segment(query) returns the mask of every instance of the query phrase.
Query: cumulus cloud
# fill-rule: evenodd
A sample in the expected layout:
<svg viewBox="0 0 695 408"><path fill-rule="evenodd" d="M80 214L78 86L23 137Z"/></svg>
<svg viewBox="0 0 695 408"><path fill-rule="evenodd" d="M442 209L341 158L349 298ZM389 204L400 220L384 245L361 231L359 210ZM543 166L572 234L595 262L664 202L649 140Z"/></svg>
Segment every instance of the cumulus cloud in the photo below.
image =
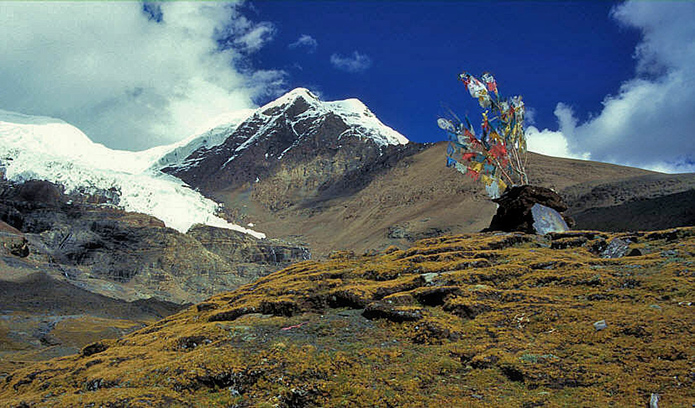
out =
<svg viewBox="0 0 695 408"><path fill-rule="evenodd" d="M588 152L590 159L673 172L695 171L695 144L693 140L695 125L695 29L691 16L695 15L695 2L647 2L633 1L624 3L613 9L612 16L621 24L641 30L644 37L635 49L636 68L635 76L623 83L617 94L605 97L601 113L582 123L578 122L570 108L560 103L555 111L560 123L559 132L530 130L529 144L535 136L537 141L543 137L554 146L565 146L569 156L582 157ZM536 144L533 149L543 149Z"/></svg>
<svg viewBox="0 0 695 408"><path fill-rule="evenodd" d="M196 2L166 2L145 4L137 2L0 2L0 103L0 109L38 115L58 117L80 128L94 140L113 148L137 150L182 139L213 118L230 111L253 107L255 98L277 91L282 87L285 73L281 71L258 71L250 68L247 56L272 39L275 29L269 22L251 22L242 15L238 3Z"/></svg>
<svg viewBox="0 0 695 408"><path fill-rule="evenodd" d="M318 41L309 35L303 34L298 38L298 40L292 43L287 46L291 49L305 49L309 53L314 53L318 46Z"/></svg>
<svg viewBox="0 0 695 408"><path fill-rule="evenodd" d="M575 150L577 147L571 148L566 134L573 132L577 125L577 121L570 107L560 103L556 107L554 113L558 120L560 131L553 131L548 129L540 130L534 126L529 126L526 131L527 143L528 150L539 153L551 156L589 160L591 157L590 153L586 151Z"/></svg>
<svg viewBox="0 0 695 408"><path fill-rule="evenodd" d="M372 62L370 58L367 55L359 53L358 51L354 51L352 55L348 56L343 56L339 54L335 54L331 55L330 60L331 64L338 69L352 73L362 72L366 70L371 66Z"/></svg>

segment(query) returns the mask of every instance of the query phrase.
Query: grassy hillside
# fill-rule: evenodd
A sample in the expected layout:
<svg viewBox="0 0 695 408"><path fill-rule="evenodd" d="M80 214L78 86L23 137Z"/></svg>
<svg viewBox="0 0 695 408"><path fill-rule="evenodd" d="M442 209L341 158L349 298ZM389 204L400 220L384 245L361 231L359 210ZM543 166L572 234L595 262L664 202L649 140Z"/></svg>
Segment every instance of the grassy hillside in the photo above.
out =
<svg viewBox="0 0 695 408"><path fill-rule="evenodd" d="M593 208L574 214L574 218L577 223L577 227L589 229L600 226L604 229L612 231L626 231L632 229L636 223L646 229L658 229L661 225L682 226L690 226L695 225L695 189L653 198L647 198L635 199L618 205Z"/></svg>
<svg viewBox="0 0 695 408"><path fill-rule="evenodd" d="M659 393L663 407L689 407L695 400L695 272L695 228L619 235L594 232L574 232L543 237L519 234L466 234L427 239L406 250L391 248L377 254L335 253L329 260L303 262L230 292L219 295L118 340L99 341L83 348L80 354L25 367L0 381L0 406L115 406L284 407L345 406L421 407L425 406L544 407L646 406L652 393ZM630 256L607 258L600 254L617 247Z"/></svg>

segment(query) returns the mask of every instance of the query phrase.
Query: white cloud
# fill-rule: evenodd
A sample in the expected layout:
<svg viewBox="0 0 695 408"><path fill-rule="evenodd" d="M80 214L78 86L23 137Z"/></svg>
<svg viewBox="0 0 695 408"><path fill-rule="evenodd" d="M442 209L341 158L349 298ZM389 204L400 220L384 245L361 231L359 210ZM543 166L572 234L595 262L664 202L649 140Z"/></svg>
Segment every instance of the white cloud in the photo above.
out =
<svg viewBox="0 0 695 408"><path fill-rule="evenodd" d="M567 140L561 132L553 131L546 129L539 131L535 126L529 126L526 132L528 150L538 153L550 156L571 158L587 160L590 158L589 153L584 153L578 154L570 150Z"/></svg>
<svg viewBox="0 0 695 408"><path fill-rule="evenodd" d="M245 58L271 40L275 30L269 22L253 23L240 14L239 3L195 2L162 2L149 5L147 14L140 2L0 2L0 109L58 117L80 128L94 140L110 147L137 150L182 139L211 119L229 111L253 107L256 97L275 90L284 79L282 71L253 71Z"/></svg>
<svg viewBox="0 0 695 408"><path fill-rule="evenodd" d="M341 70L353 73L362 72L366 70L371 66L372 62L370 58L366 55L359 52L355 50L351 56L342 56L338 54L334 54L330 57L330 61L333 66Z"/></svg>
<svg viewBox="0 0 695 408"><path fill-rule="evenodd" d="M525 108L524 122L529 125L534 125L535 123L536 113L537 113L535 109L527 105Z"/></svg>
<svg viewBox="0 0 695 408"><path fill-rule="evenodd" d="M613 10L612 16L623 25L640 29L644 37L634 52L637 64L635 77L623 83L617 95L606 97L603 102L603 109L597 116L579 124L569 108L559 103L555 113L560 122L560 134L555 134L553 139L557 144L562 137L567 143L567 153L589 151L591 159L673 172L695 172L695 68L695 26L692 22L692 17L695 13L695 2L646 2L632 1L621 4Z"/></svg>
<svg viewBox="0 0 695 408"><path fill-rule="evenodd" d="M237 38L232 39L238 50L250 53L258 51L268 42L272 40L276 32L275 28L272 24L267 22L255 23L250 21L244 17L239 16L229 25L230 29L228 33Z"/></svg>
<svg viewBox="0 0 695 408"><path fill-rule="evenodd" d="M315 52L318 46L318 41L309 35L303 34L298 38L298 40L292 43L287 46L291 49L296 49L301 48L305 49L309 53Z"/></svg>
<svg viewBox="0 0 695 408"><path fill-rule="evenodd" d="M546 129L541 131L534 126L529 126L526 130L527 146L528 150L550 156L571 158L587 160L591 158L590 152L584 151L572 150L566 135L572 133L576 127L577 122L570 107L560 103L556 107L554 113L558 120L560 131L553 131Z"/></svg>

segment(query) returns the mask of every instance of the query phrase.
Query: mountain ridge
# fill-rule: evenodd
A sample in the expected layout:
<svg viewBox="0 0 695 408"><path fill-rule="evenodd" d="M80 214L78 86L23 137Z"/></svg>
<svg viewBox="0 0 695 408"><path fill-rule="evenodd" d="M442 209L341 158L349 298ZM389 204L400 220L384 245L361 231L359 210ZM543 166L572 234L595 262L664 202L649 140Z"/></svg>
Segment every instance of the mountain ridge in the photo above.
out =
<svg viewBox="0 0 695 408"><path fill-rule="evenodd" d="M21 241L25 249L16 252L15 256L34 264L37 269L59 270L58 276L64 275L66 282L92 292L128 301L152 297L175 303L192 302L211 295L216 291L232 288L285 266L294 260L308 259L311 255L308 249L300 245L273 239L260 239L234 230L198 224L194 225L184 234L166 226L159 219L143 214L126 212L113 207L79 201L63 193L59 186L43 181L30 181L19 184L5 181L0 183L0 221L18 231L5 233L8 242ZM16 262L12 257L7 262Z"/></svg>
<svg viewBox="0 0 695 408"><path fill-rule="evenodd" d="M187 158L182 165L162 169L204 192L211 192L223 186L235 188L243 184L251 184L265 178L279 168L286 173L304 171L311 174L301 175L310 181L303 181L307 189L316 189L327 183L308 161L314 160L322 172L348 174L376 160L381 156L392 154L408 143L406 138L379 121L364 104L356 99L331 102L323 102L305 88L297 88L260 108L230 133L226 141L213 149L201 149ZM291 181L301 183L296 174ZM335 160L340 162L338 167L331 166Z"/></svg>
<svg viewBox="0 0 695 408"><path fill-rule="evenodd" d="M225 143L212 150L202 149L189 156L191 166L164 169L218 202L224 203L230 218L241 225L251 223L275 237L299 239L308 243L316 256L325 256L333 250L361 251L386 248L390 245L408 245L415 240L447 232L462 233L478 231L488 226L494 210L482 188L467 177L445 167L444 143L428 144L415 143L382 145L358 138L343 138L343 134L352 128L327 108L319 108L331 103L321 101L305 89L297 89L259 109L248 121L233 131ZM695 174L666 175L640 169L595 162L556 158L529 153L528 171L533 184L553 189L567 198L571 213L580 213L590 208L621 204L629 200L673 194L695 189ZM660 228L675 226L674 222L663 219L661 223L649 225ZM588 220L590 228L601 229L604 224ZM639 230L641 225L635 221L630 229Z"/></svg>
<svg viewBox="0 0 695 408"><path fill-rule="evenodd" d="M496 209L479 183L445 166L446 142L431 145L409 144L408 153L383 165L363 178L363 182L341 190L337 182L332 196L325 199L318 192L289 200L283 206L273 207L275 200L287 199L280 188L284 186L273 178L235 187L223 186L218 190L206 193L229 208L238 208L237 219L252 222L261 230L270 231L272 237L295 237L308 243L316 256L325 256L334 250L352 250L359 253L373 249L382 250L391 245L405 247L417 240L445 233L467 233L480 231L488 226ZM533 184L554 189L565 198L570 207L570 215L584 211L588 202L595 206L612 205L641 197L667 195L695 189L695 174L668 175L622 166L578 160L557 158L529 153L528 171ZM599 190L609 193L603 200L590 199L596 186L604 186ZM611 186L629 182L630 188L616 190L630 193L610 194ZM665 228L677 225L668 222L654 225ZM601 229L602 223L588 224L594 229ZM630 229L639 230L641 225L634 222Z"/></svg>
<svg viewBox="0 0 695 408"><path fill-rule="evenodd" d="M382 248L396 242L392 238L397 236L422 237L444 231L469 232L482 229L490 211L480 191L462 175L453 176L440 158L424 152L439 150L441 145L416 144L385 125L358 99L324 102L305 88L297 88L258 109L231 113L208 129L175 144L136 153L112 152L100 145L90 147L95 153L92 159L83 154L69 160L74 151L91 143L84 134L62 121L4 112L0 119L0 133L6 140L0 165L0 173L14 180L44 178L87 194L108 192L112 203L130 211L138 211L154 215L183 232L196 222L229 228L263 237L265 233L253 231L248 225L279 238L297 236L302 241L307 232L291 232L292 217L300 216L313 223L312 214L321 215L335 206L346 206L358 212L349 217L364 218L359 212L383 214L390 223L374 230L365 219L363 232L355 231L364 244L349 244L347 249L364 250L370 245ZM662 175L638 169L615 171L607 164L568 165L565 159L551 159L531 154L529 173L534 183L554 189L572 201L570 212L585 212L594 207L617 206L629 201L679 193L695 188L691 175ZM447 226L445 222L428 222L441 216L425 209L407 216L392 214L381 205L364 208L353 203L373 200L360 193L376 182L381 188L369 190L377 196L401 195L393 186L411 188L398 181L400 177L422 184L408 197L402 197L402 202L423 201L422 197L430 195L432 208L458 207L457 200L480 209L479 213L456 211L449 216L457 219L468 217L467 226ZM40 131L12 124L11 119L29 126L59 126L76 140L64 145L46 144ZM427 181L395 169L409 166L412 156L429 156L417 171L429 174ZM459 197L448 194L438 197L425 192L438 190L442 184L451 191L455 182L460 182ZM332 231L345 229L340 223L325 218L320 221ZM325 239L309 232L309 244L324 246ZM27 154L26 140L33 140L30 150L44 154L51 150L51 156ZM96 162L106 167L107 172L95 172L89 169ZM334 240L332 248L315 252L323 254L339 248L339 241ZM590 221L587 226L600 229L603 224ZM595 176L591 172L606 172L604 176ZM609 173L620 178L610 181ZM598 179L605 180L603 186L596 184ZM173 202L185 203L180 206L171 206ZM125 176L120 182L114 174ZM86 160L89 166L79 164Z"/></svg>

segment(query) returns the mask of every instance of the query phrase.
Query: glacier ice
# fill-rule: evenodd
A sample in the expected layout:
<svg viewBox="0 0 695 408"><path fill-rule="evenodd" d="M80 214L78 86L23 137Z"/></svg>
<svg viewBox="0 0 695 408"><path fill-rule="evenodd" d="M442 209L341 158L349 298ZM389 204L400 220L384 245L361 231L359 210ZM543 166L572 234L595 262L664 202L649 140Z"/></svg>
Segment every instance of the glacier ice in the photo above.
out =
<svg viewBox="0 0 695 408"><path fill-rule="evenodd" d="M174 164L201 146L211 147L224 141L223 135L243 121L252 112L244 111L227 118L228 122L177 143L137 152L114 150L93 142L77 128L61 120L45 117L32 116L0 110L0 164L4 169L6 178L13 181L23 181L31 179L45 180L63 185L68 193L81 189L115 189L121 192L119 205L126 211L145 213L161 219L167 226L185 233L193 224L200 223L240 231L259 238L265 238L265 234L227 222L216 215L219 205L190 188L177 178L158 171L161 166Z"/></svg>

